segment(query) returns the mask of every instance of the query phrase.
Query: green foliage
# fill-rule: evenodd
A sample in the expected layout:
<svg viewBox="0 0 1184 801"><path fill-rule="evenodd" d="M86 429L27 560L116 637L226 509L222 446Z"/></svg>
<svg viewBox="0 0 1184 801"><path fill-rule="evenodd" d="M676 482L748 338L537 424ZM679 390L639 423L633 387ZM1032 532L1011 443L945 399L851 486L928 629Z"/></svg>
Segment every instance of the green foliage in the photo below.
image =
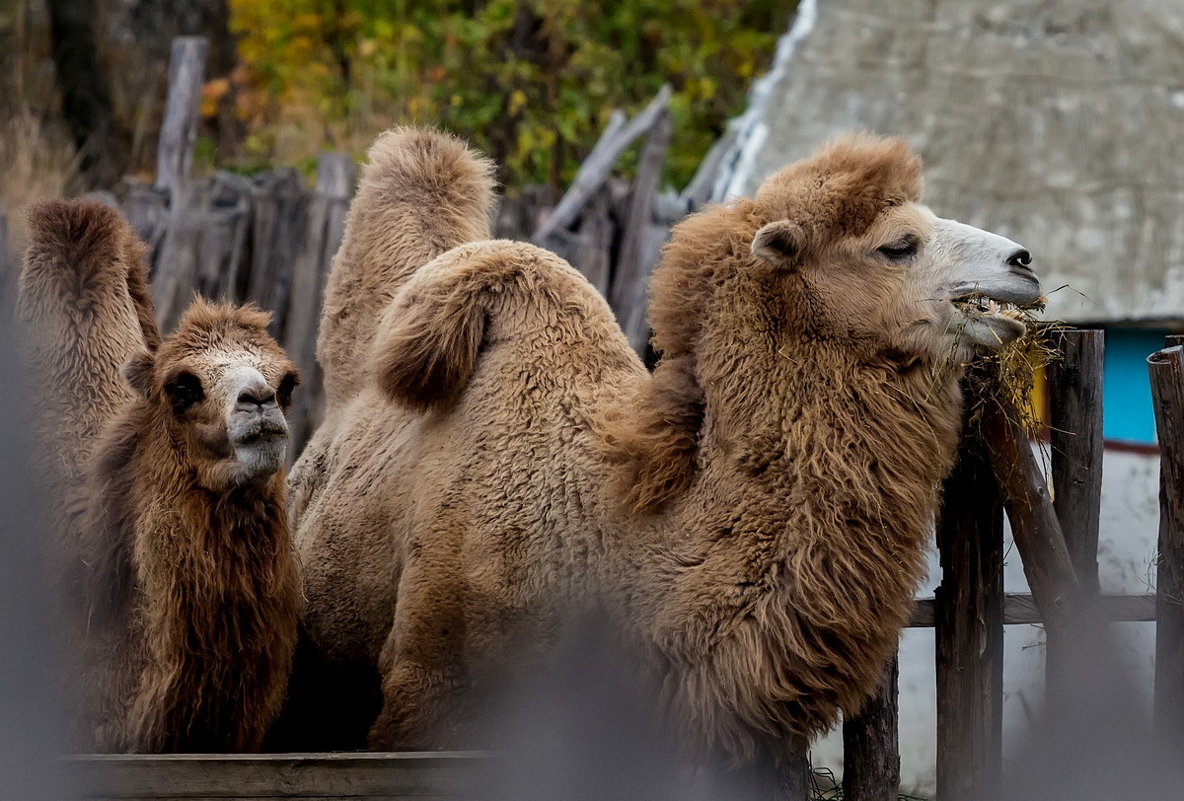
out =
<svg viewBox="0 0 1184 801"><path fill-rule="evenodd" d="M615 3L560 0L230 0L241 60L239 107L249 129L248 151L271 157L301 157L300 142L319 149L326 133L332 146L361 150L381 128L398 123L435 124L466 137L504 166L502 178L509 187L544 182L559 186L569 182L615 106L634 113L666 82L672 84L675 135L666 178L675 185L684 185L728 118L742 109L751 78L767 66L778 35L785 30L793 4L768 0L627 0Z"/></svg>

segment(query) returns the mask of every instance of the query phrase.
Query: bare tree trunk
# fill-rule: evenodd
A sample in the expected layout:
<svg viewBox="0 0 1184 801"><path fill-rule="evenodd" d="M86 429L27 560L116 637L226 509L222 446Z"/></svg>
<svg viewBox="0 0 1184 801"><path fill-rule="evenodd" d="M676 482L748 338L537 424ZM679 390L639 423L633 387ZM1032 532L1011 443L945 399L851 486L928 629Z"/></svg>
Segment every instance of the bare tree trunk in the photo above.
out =
<svg viewBox="0 0 1184 801"><path fill-rule="evenodd" d="M114 134L114 118L108 75L100 68L95 35L96 4L94 0L47 0L51 25L52 53L62 98L63 113L80 156L80 166L86 189L111 187L122 174L125 157L118 145L118 139Z"/></svg>

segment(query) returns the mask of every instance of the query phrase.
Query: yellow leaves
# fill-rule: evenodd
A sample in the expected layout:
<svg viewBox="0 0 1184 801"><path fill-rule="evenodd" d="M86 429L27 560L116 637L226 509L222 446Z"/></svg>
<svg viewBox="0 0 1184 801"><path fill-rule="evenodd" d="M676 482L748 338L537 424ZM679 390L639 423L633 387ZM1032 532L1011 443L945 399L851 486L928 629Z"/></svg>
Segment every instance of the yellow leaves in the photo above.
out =
<svg viewBox="0 0 1184 801"><path fill-rule="evenodd" d="M206 82L202 88L200 112L202 117L209 118L217 115L219 101L230 91L230 79L223 77Z"/></svg>
<svg viewBox="0 0 1184 801"><path fill-rule="evenodd" d="M518 115L527 102L527 95L520 89L516 89L511 94L508 109L508 114L513 117Z"/></svg>
<svg viewBox="0 0 1184 801"><path fill-rule="evenodd" d="M728 117L741 109L750 78L764 67L792 5L775 0L671 0L608 4L584 0L490 0L461 4L439 0L229 0L243 74L232 83L238 113L245 120L255 146L300 159L326 146L317 132L361 151L376 131L393 123L424 123L448 127L500 159L510 185L569 179L598 135L608 108L636 111L665 82L677 87L672 103L677 125L670 161L675 182L686 181ZM228 88L219 83L208 86L202 112L211 114ZM520 13L532 15L530 42L516 42ZM309 152L290 153L291 143L305 143ZM305 138L279 133L299 127Z"/></svg>

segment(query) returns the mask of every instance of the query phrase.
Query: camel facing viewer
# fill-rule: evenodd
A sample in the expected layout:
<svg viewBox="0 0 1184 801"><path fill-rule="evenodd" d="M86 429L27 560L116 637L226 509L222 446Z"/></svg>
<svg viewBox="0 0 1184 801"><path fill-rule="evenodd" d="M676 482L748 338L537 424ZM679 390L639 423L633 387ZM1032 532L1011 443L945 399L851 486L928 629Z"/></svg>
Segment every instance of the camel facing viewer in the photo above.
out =
<svg viewBox="0 0 1184 801"><path fill-rule="evenodd" d="M284 353L265 331L270 317L257 309L194 301L173 333L161 342L153 321L141 245L119 214L95 202L53 201L36 206L30 214L30 243L21 277L19 310L29 329L34 362L47 398L69 398L39 406L39 426L46 442L46 474L55 497L69 499L56 515L70 635L80 651L72 706L80 707L80 747L107 751L256 751L283 698L293 655L300 577L287 522L283 463L288 431L284 415L298 374Z"/></svg>
<svg viewBox="0 0 1184 801"><path fill-rule="evenodd" d="M563 259L527 244L491 240L460 245L405 275L374 334L369 382L341 413L321 483L302 510L296 539L306 571L308 636L326 662L375 664L382 679L382 709L369 734L372 748L452 745L467 689L483 665L513 664L553 642L558 609L592 597L605 604L659 681L667 708L690 744L744 761L776 753L789 734L812 736L859 708L876 683L910 614L940 484L953 463L961 418L960 367L978 351L1000 348L1025 330L1005 304L1033 305L1041 293L1026 250L1000 236L937 217L921 204L921 162L902 141L859 136L843 139L770 177L754 197L707 209L677 226L651 283L650 319L661 360L651 376L632 352L604 299ZM409 218L369 235L399 241L424 224ZM368 264L341 260L333 269L365 271Z"/></svg>

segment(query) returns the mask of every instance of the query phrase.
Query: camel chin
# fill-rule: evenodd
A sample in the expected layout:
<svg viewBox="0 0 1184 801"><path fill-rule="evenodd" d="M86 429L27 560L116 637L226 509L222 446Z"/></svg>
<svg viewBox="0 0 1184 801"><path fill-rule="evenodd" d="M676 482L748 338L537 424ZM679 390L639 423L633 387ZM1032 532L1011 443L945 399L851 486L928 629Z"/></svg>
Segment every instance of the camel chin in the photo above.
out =
<svg viewBox="0 0 1184 801"><path fill-rule="evenodd" d="M957 339L978 348L993 351L999 350L1023 336L1027 328L1020 312L1011 309L983 312L956 306L949 324L949 329Z"/></svg>

